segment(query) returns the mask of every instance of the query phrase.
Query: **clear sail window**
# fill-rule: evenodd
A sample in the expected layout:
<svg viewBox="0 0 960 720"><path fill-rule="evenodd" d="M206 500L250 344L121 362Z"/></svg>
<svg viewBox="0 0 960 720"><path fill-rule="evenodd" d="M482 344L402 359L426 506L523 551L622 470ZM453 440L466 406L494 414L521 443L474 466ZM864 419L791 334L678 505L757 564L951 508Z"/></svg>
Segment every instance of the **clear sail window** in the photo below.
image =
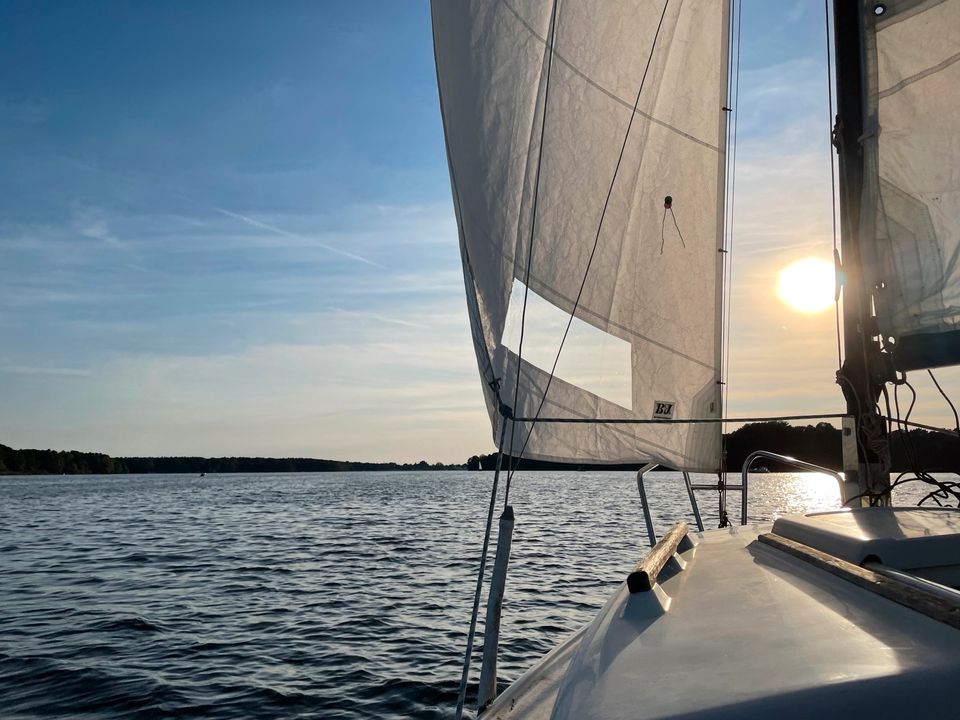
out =
<svg viewBox="0 0 960 720"><path fill-rule="evenodd" d="M555 376L584 390L628 409L632 409L631 370L631 344L578 318L574 318L557 364ZM529 289L523 335L523 360L549 373L553 366L570 315ZM517 354L519 348L525 284L514 279L502 344Z"/></svg>

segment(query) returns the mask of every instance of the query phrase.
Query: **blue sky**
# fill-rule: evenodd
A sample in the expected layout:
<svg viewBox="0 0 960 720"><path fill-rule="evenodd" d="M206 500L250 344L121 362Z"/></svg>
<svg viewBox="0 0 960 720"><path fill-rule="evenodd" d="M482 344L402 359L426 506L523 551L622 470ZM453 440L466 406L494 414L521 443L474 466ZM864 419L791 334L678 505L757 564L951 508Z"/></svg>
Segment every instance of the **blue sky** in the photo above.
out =
<svg viewBox="0 0 960 720"><path fill-rule="evenodd" d="M359 2L49 3L0 1L0 143L4 165L0 188L0 442L17 447L73 448L122 454L295 455L352 459L457 460L492 447L469 339L435 83L427 2ZM734 336L731 412L838 411L841 402L832 382L832 317L750 311L768 292L779 267L804 254L830 255L830 228L822 5L813 1L783 4L746 0L743 31L734 316L748 319ZM798 374L816 383L817 393L796 391Z"/></svg>

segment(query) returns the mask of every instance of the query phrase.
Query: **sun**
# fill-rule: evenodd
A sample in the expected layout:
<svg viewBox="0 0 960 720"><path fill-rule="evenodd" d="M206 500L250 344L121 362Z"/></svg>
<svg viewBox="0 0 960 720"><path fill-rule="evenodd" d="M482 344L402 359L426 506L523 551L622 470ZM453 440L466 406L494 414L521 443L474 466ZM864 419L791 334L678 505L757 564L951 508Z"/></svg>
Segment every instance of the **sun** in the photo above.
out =
<svg viewBox="0 0 960 720"><path fill-rule="evenodd" d="M782 270L779 275L777 291L781 300L793 310L806 314L813 314L821 312L832 306L835 300L835 269L831 262L819 258L809 257L792 263Z"/></svg>

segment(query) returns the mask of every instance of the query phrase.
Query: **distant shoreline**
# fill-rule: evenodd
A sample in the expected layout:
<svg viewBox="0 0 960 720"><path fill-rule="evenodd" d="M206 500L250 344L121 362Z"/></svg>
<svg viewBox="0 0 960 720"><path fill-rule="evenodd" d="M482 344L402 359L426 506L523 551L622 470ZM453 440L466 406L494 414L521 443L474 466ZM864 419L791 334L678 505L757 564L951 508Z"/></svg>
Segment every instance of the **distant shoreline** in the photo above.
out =
<svg viewBox="0 0 960 720"><path fill-rule="evenodd" d="M270 470L201 472L189 471L156 471L148 473L126 472L102 472L92 471L74 472L20 471L4 470L0 471L0 478L9 477L22 477L91 476L114 475L118 476L163 475L186 475L202 477L209 476L213 477L227 475L249 475L266 474L275 475L298 474L317 474L345 472L361 473L368 472L409 472L414 471L437 472L450 472L465 471L464 465L450 465L439 468L429 467L424 470L415 468L357 469L350 468L320 471L296 470L268 471Z"/></svg>
<svg viewBox="0 0 960 720"><path fill-rule="evenodd" d="M16 450L0 443L0 475L149 474L309 473L340 472L492 470L496 467L496 453L472 456L463 464L427 463L365 462L307 458L222 457L112 457L103 453L26 449ZM842 470L841 430L826 422L813 426L791 426L784 422L762 422L745 425L725 436L726 466L728 471L739 471L747 455L756 450L765 450L795 457L834 470ZM908 433L891 432L892 471L914 470L914 463L928 471L960 471L960 439L954 431L936 433L916 428ZM574 471L617 471L636 470L640 463L612 465L583 463L568 464L525 459L516 462L504 455L503 466L526 470ZM788 469L773 461L764 462L773 471Z"/></svg>
<svg viewBox="0 0 960 720"><path fill-rule="evenodd" d="M16 449L0 444L0 475L174 474L287 473L417 471L463 470L466 464L429 463L425 461L414 463L344 461L310 458L223 457L211 458L189 456L153 457L114 457L101 453L28 449Z"/></svg>

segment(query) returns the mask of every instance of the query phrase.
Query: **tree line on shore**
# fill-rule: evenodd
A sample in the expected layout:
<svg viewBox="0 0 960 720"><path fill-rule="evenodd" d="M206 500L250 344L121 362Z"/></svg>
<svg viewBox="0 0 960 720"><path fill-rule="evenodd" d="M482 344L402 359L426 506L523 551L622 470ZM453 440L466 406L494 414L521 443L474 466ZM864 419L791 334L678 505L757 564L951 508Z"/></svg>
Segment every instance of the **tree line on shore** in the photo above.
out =
<svg viewBox="0 0 960 720"><path fill-rule="evenodd" d="M464 465L429 464L425 461L414 463L377 463L305 458L226 457L215 458L193 457L114 457L101 453L28 449L16 450L0 443L0 474L140 474L163 473L259 473L365 471L395 471L464 469Z"/></svg>
<svg viewBox="0 0 960 720"><path fill-rule="evenodd" d="M306 458L220 457L114 457L101 453L26 449L18 450L0 444L0 474L68 474L234 473L372 471L493 470L496 464L496 453L472 456L465 464L419 463L375 463ZM792 426L785 422L764 422L745 425L725 436L727 470L739 471L746 457L755 450L765 450L790 456L836 470L842 470L841 430L826 422L811 426ZM960 437L956 434L914 429L907 432L894 431L891 436L892 470L960 471ZM523 459L517 467L532 470L621 470L636 469L638 464L614 465L563 464ZM762 464L772 471L789 469L772 461L763 460Z"/></svg>

